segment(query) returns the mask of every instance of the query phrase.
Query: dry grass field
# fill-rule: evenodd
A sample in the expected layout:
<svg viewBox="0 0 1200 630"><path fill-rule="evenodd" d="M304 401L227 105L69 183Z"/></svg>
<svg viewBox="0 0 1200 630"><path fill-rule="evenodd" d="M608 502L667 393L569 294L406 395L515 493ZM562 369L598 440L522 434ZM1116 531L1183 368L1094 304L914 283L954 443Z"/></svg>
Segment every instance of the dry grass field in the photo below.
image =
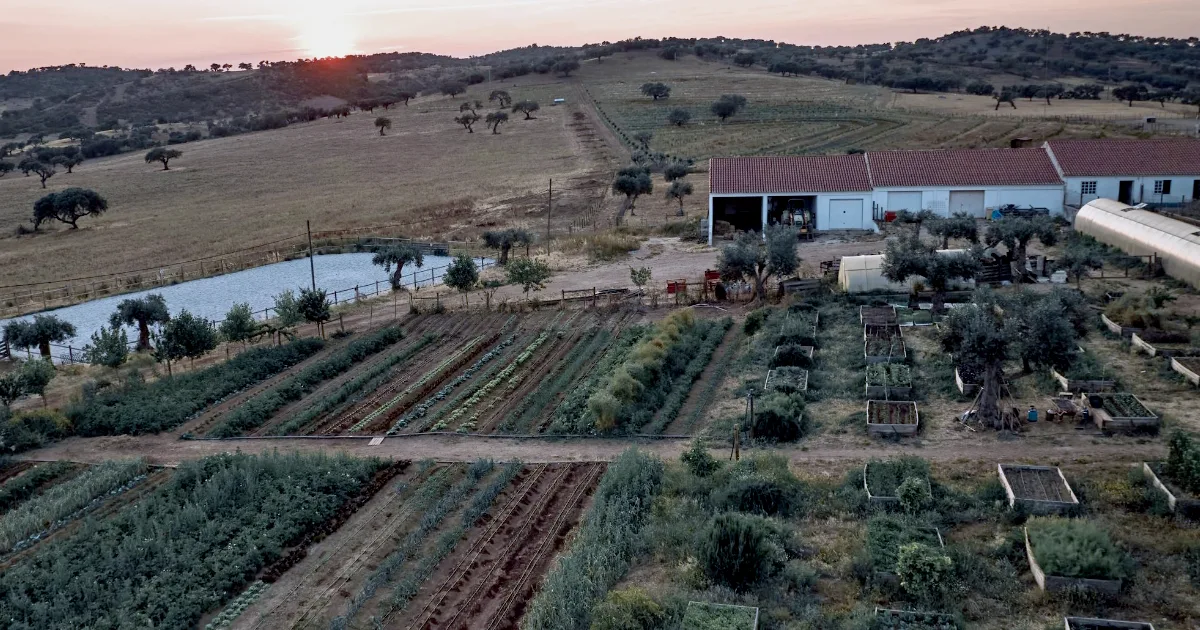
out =
<svg viewBox="0 0 1200 630"><path fill-rule="evenodd" d="M881 105L903 109L917 109L961 115L1013 117L1027 118L1034 117L1093 117L1105 119L1138 121L1147 116L1166 118L1197 118L1196 106L1168 102L1163 106L1156 102L1138 101L1131 107L1125 102L1108 99L1100 100L1052 100L1049 106L1044 99L1018 99L1014 110L1007 102L996 111L995 100L990 97L953 93L926 93L916 94L895 92L883 98Z"/></svg>
<svg viewBox="0 0 1200 630"><path fill-rule="evenodd" d="M372 114L361 112L343 120L321 120L279 130L185 144L169 172L144 163L142 152L88 161L70 173L55 174L44 192L37 179L16 174L0 179L0 285L51 280L146 267L215 254L302 233L306 219L319 231L402 223L395 231L415 237L451 238L488 220L510 220L535 207L544 216L544 191L551 177L559 188L584 187L599 176L601 188L608 186L603 151L581 139L574 108L545 106L534 121L515 116L494 135L480 122L471 135L453 121L462 99L431 98ZM33 203L44 194L71 186L91 187L109 199L110 211L100 219L86 218L77 232L56 225L35 236L14 236L19 225L28 227ZM516 99L533 98L548 104L552 86L510 89ZM379 114L392 118L395 127L384 137L372 125ZM467 97L485 100L492 86L477 86ZM558 212L566 217L573 207L560 198ZM458 211L447 217L446 208Z"/></svg>

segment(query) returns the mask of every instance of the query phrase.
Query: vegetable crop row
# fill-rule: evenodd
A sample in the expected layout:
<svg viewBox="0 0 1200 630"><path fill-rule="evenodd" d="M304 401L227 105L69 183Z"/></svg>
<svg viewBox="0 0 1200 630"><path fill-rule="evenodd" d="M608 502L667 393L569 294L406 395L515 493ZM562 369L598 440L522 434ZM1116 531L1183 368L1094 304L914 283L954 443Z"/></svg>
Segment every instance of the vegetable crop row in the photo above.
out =
<svg viewBox="0 0 1200 630"><path fill-rule="evenodd" d="M101 393L66 411L78 434L86 436L151 433L174 428L202 409L281 372L320 351L325 346L321 339L305 338L277 347L251 349L224 363L200 370L158 380L150 384L137 384Z"/></svg>
<svg viewBox="0 0 1200 630"><path fill-rule="evenodd" d="M647 433L661 433L676 417L693 388L696 381L710 362L716 349L720 344L726 333L732 325L732 319L726 318L718 324L709 325L701 344L695 348L693 357L687 364L682 374L672 380L672 387L653 422L647 425L643 431Z"/></svg>
<svg viewBox="0 0 1200 630"><path fill-rule="evenodd" d="M0 487L0 513L6 512L19 503L31 497L39 487L65 474L74 468L73 463L62 461L56 461L38 465L22 474L8 480Z"/></svg>
<svg viewBox="0 0 1200 630"><path fill-rule="evenodd" d="M413 420L423 418L434 405L446 399L455 388L474 377L492 361L502 355L504 351L516 341L518 335L514 333L494 346L461 374L451 381L396 422L388 433L393 433ZM447 409L443 407L435 416L422 423L420 430L426 430Z"/></svg>
<svg viewBox="0 0 1200 630"><path fill-rule="evenodd" d="M316 419L333 410L361 392L373 390L372 384L380 378L390 374L395 367L405 363L419 352L439 338L436 333L428 333L414 344L390 356L353 379L345 383L330 395L324 397L272 431L272 435L287 435L308 425Z"/></svg>
<svg viewBox="0 0 1200 630"><path fill-rule="evenodd" d="M531 395L524 397L518 406L500 426L501 431L527 431L531 429L530 424L547 409L551 402L564 392L591 360L600 353L612 338L611 332L607 330L592 330L574 348L571 354L575 357L569 362L559 362L552 373L547 375Z"/></svg>
<svg viewBox="0 0 1200 630"><path fill-rule="evenodd" d="M547 330L543 332L532 342L508 365L480 388L468 399L451 413L447 419L434 426L434 430L438 430L457 420L486 397L506 379L514 378L514 373L532 357L551 335L551 331ZM468 420L458 427L457 431L461 433L469 432L474 429L480 412L476 411Z"/></svg>
<svg viewBox="0 0 1200 630"><path fill-rule="evenodd" d="M592 431L594 422L588 409L588 400L607 378L609 374L625 361L637 343L651 330L647 326L633 326L622 332L616 341L595 367L587 381L571 391L556 409L548 431L556 433L580 434Z"/></svg>
<svg viewBox="0 0 1200 630"><path fill-rule="evenodd" d="M344 373L366 358L382 351L404 338L402 330L397 327L389 327L354 342L330 356L302 370L271 389L247 400L225 416L224 420L209 433L210 437L224 438L231 437L261 426L278 410L291 402L299 400L323 383Z"/></svg>
<svg viewBox="0 0 1200 630"><path fill-rule="evenodd" d="M79 534L48 542L0 574L0 617L14 630L49 628L193 628L205 613L224 604L253 581L260 570L280 558L282 551L328 520L386 464L380 461L337 456L271 453L264 455L221 455L182 464L166 482L135 503L89 524Z"/></svg>
<svg viewBox="0 0 1200 630"><path fill-rule="evenodd" d="M122 487L145 472L146 466L142 460L121 460L107 462L91 468L69 481L50 488L44 493L22 504L0 518L0 554L11 551L29 538L54 527L56 523L69 518L111 492Z"/></svg>
<svg viewBox="0 0 1200 630"><path fill-rule="evenodd" d="M232 601L209 623L205 625L205 630L222 630L229 627L242 613L247 608L255 602L268 587L266 583L260 580L254 582L236 598Z"/></svg>

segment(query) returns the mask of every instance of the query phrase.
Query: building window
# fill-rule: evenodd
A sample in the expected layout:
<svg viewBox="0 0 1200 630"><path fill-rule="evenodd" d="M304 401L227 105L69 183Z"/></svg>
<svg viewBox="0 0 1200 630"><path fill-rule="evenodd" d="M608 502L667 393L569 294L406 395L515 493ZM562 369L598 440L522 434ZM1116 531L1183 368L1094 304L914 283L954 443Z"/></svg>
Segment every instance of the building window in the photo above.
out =
<svg viewBox="0 0 1200 630"><path fill-rule="evenodd" d="M1154 194L1171 194L1171 180L1156 180L1154 183Z"/></svg>
<svg viewBox="0 0 1200 630"><path fill-rule="evenodd" d="M1095 195L1097 188L1097 181L1085 181L1081 183L1081 193L1084 195Z"/></svg>

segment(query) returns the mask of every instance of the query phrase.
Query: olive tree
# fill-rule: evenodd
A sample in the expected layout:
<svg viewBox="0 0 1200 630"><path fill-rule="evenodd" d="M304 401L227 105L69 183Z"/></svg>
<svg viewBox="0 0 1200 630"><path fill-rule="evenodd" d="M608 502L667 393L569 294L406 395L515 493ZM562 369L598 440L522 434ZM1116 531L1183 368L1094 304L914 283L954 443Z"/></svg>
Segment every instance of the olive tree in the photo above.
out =
<svg viewBox="0 0 1200 630"><path fill-rule="evenodd" d="M747 101L744 96L735 94L725 94L711 105L711 111L715 115L723 122L735 115L745 107Z"/></svg>
<svg viewBox="0 0 1200 630"><path fill-rule="evenodd" d="M253 317L250 303L235 303L217 328L221 337L228 342L241 342L245 348L246 343L260 334L260 327Z"/></svg>
<svg viewBox="0 0 1200 630"><path fill-rule="evenodd" d="M951 217L937 218L929 222L928 229L930 234L941 239L941 249L947 249L951 239L957 239L966 240L973 244L979 241L977 224L974 218L962 213L957 213Z"/></svg>
<svg viewBox="0 0 1200 630"><path fill-rule="evenodd" d="M650 96L654 100L664 99L669 97L671 92L671 88L663 83L659 82L650 82L642 85L640 90L643 95Z"/></svg>
<svg viewBox="0 0 1200 630"><path fill-rule="evenodd" d="M648 168L640 166L628 166L620 170L613 184L613 191L618 194L622 194L626 196L631 216L634 215L634 209L636 201L639 196L653 192L653 182L650 176Z"/></svg>
<svg viewBox="0 0 1200 630"><path fill-rule="evenodd" d="M52 315L35 315L32 321L26 320L10 321L4 328L4 338L12 349L30 349L37 348L42 358L49 360L51 356L51 343L63 343L75 336L76 330L73 324L62 320Z"/></svg>
<svg viewBox="0 0 1200 630"><path fill-rule="evenodd" d="M502 124L506 123L509 119L508 113L501 111L497 111L495 112L489 112L485 119L485 123L492 128L493 134L499 134L498 128Z"/></svg>
<svg viewBox="0 0 1200 630"><path fill-rule="evenodd" d="M120 367L127 359L129 352L129 344L128 337L124 329L120 326L102 327L91 335L91 343L85 346L83 350L84 360L93 365L109 367L114 369Z"/></svg>
<svg viewBox="0 0 1200 630"><path fill-rule="evenodd" d="M666 198L678 201L679 207L678 216L685 216L685 212L683 206L685 197L693 194L694 189L692 183L680 180L672 181L666 192Z"/></svg>
<svg viewBox="0 0 1200 630"><path fill-rule="evenodd" d="M1057 243L1057 229L1052 219L1043 216L1033 218L1003 217L991 225L986 236L986 243L993 247L1001 243L1005 245L1011 255L1014 278L1024 274L1027 257L1027 245L1036 238L1043 246L1050 247Z"/></svg>
<svg viewBox="0 0 1200 630"><path fill-rule="evenodd" d="M512 97L506 90L494 90L490 93L488 101L497 103L498 107L502 109L508 107L512 102Z"/></svg>
<svg viewBox="0 0 1200 630"><path fill-rule="evenodd" d="M386 131L392 128L393 124L391 119L386 117L378 117L375 121L374 126L378 128L380 136L386 136Z"/></svg>
<svg viewBox="0 0 1200 630"><path fill-rule="evenodd" d="M888 243L881 271L884 278L894 283L906 283L913 277L924 278L924 283L933 293L933 311L938 314L945 310L945 297L953 280L969 280L974 278L980 267L978 252L973 250L960 253L938 253L935 248L924 243L914 236L895 240Z"/></svg>
<svg viewBox="0 0 1200 630"><path fill-rule="evenodd" d="M328 300L326 291L322 289L302 289L297 302L297 307L302 317L308 322L317 324L320 334L324 338L324 325L331 317L330 304Z"/></svg>
<svg viewBox="0 0 1200 630"><path fill-rule="evenodd" d="M1055 267L1066 272L1069 279L1073 279L1077 288L1081 289L1082 279L1089 277L1092 270L1097 270L1103 268L1104 258L1094 250L1084 247L1068 247L1055 261Z"/></svg>
<svg viewBox="0 0 1200 630"><path fill-rule="evenodd" d="M943 323L941 342L943 350L954 355L960 364L977 366L981 376L980 392L977 402L978 417L987 425L997 426L1001 417L999 404L1004 377L1003 365L1009 359L1012 348L1013 330L1000 315L994 300L985 293L978 293L970 306L951 310Z"/></svg>
<svg viewBox="0 0 1200 630"><path fill-rule="evenodd" d="M151 349L150 334L150 326L165 324L171 319L164 297L159 294L151 294L140 298L125 299L119 303L116 310L110 317L110 324L115 327L136 325L139 333L137 348L139 352Z"/></svg>
<svg viewBox="0 0 1200 630"><path fill-rule="evenodd" d="M512 247L519 245L530 245L533 240L533 235L526 230L518 228L512 228L504 230L486 231L481 235L487 248L499 250L500 256L498 264L502 266L507 265Z"/></svg>
<svg viewBox="0 0 1200 630"><path fill-rule="evenodd" d="M730 281L753 280L755 300L765 299L765 283L772 277L781 277L795 272L799 263L796 250L797 238L794 228L783 226L769 226L765 232L765 240L753 232L744 233L735 242L724 247L719 256L718 269L723 280Z"/></svg>
<svg viewBox="0 0 1200 630"><path fill-rule="evenodd" d="M516 259L507 265L506 270L507 278L510 283L522 286L524 292L527 297L531 290L544 288L545 282L551 277L552 273L547 263L536 259L526 257Z"/></svg>
<svg viewBox="0 0 1200 630"><path fill-rule="evenodd" d="M148 164L154 162L158 162L162 163L164 171L169 170L169 161L180 157L184 154L180 151L175 149L170 149L158 147L148 152L145 157L145 162Z"/></svg>
<svg viewBox="0 0 1200 630"><path fill-rule="evenodd" d="M681 127L685 126L691 119L691 112L681 108L675 108L668 115L667 120L670 124Z"/></svg>
<svg viewBox="0 0 1200 630"><path fill-rule="evenodd" d="M207 320L196 316L184 309L162 327L162 331L158 338L154 356L158 360L166 363L169 376L172 370L170 362L188 358L194 365L194 360L203 356L217 347L219 340L216 328Z"/></svg>
<svg viewBox="0 0 1200 630"><path fill-rule="evenodd" d="M540 110L540 106L537 102L525 100L515 103L512 107L512 113L521 113L525 115L524 120L531 120L536 119L532 114Z"/></svg>
<svg viewBox="0 0 1200 630"><path fill-rule="evenodd" d="M402 288L402 272L405 265L414 264L419 268L425 263L422 251L412 245L404 244L402 245L390 246L377 252L372 260L372 264L383 267L385 271L390 273L389 279L393 290L398 290Z"/></svg>

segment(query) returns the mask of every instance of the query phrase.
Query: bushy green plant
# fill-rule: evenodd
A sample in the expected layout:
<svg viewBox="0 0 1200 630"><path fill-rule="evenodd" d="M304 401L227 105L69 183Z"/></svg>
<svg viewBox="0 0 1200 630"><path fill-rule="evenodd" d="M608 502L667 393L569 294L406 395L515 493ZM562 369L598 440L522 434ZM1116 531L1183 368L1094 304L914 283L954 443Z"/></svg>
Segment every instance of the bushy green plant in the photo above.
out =
<svg viewBox="0 0 1200 630"><path fill-rule="evenodd" d="M759 308L749 313L746 318L743 325L743 331L745 335L752 336L760 329L766 321L771 310L767 308Z"/></svg>
<svg viewBox="0 0 1200 630"><path fill-rule="evenodd" d="M6 512L14 506L33 496L35 491L44 484L62 476L74 468L74 464L64 461L58 461L39 464L25 472L4 482L0 487L0 513Z"/></svg>
<svg viewBox="0 0 1200 630"><path fill-rule="evenodd" d="M151 433L174 428L198 411L236 392L276 374L314 354L325 345L320 339L302 339L277 347L252 349L223 364L177 376L161 379L151 384L132 383L125 387L108 390L88 398L67 410L67 415L72 421L78 434L86 436Z"/></svg>
<svg viewBox="0 0 1200 630"><path fill-rule="evenodd" d="M758 617L756 609L751 607L729 605L725 606L692 601L687 607L682 622L680 626L681 630L752 630Z"/></svg>
<svg viewBox="0 0 1200 630"><path fill-rule="evenodd" d="M803 346L796 344L780 345L770 359L769 366L773 368L784 366L807 368L812 365L812 360L807 349Z"/></svg>
<svg viewBox="0 0 1200 630"><path fill-rule="evenodd" d="M733 478L724 486L713 491L712 503L720 509L764 515L791 515L799 506L801 497L798 482L789 483L788 480L754 474Z"/></svg>
<svg viewBox="0 0 1200 630"><path fill-rule="evenodd" d="M690 448L681 455L681 461L692 474L698 477L707 477L721 469L722 463L713 457L709 452L707 447L701 439L693 439Z"/></svg>
<svg viewBox="0 0 1200 630"><path fill-rule="evenodd" d="M898 496L898 488L907 478L918 478L928 485L930 477L930 470L928 462L920 457L912 456L903 456L898 458L885 461L870 461L867 466L867 484L872 494L878 496Z"/></svg>
<svg viewBox="0 0 1200 630"><path fill-rule="evenodd" d="M1141 298L1127 293L1105 307L1105 315L1112 321L1123 326L1135 328L1161 328L1161 317Z"/></svg>
<svg viewBox="0 0 1200 630"><path fill-rule="evenodd" d="M1042 569L1048 575L1064 577L1109 580L1121 579L1129 575L1128 558L1112 541L1106 532L1091 522L1075 519L1035 517L1029 520L1027 526L1034 555Z"/></svg>
<svg viewBox="0 0 1200 630"><path fill-rule="evenodd" d="M769 521L760 517L735 513L727 513L716 516L699 540L697 554L699 562L706 576L713 582L741 592L775 575L784 565L784 553L777 540L781 532Z"/></svg>
<svg viewBox="0 0 1200 630"><path fill-rule="evenodd" d="M562 433L577 434L595 431L595 425L589 409L589 401L606 383L609 377L627 358L641 339L651 332L648 326L633 326L623 330L618 338L608 349L591 371L591 376L583 383L569 392L555 410L549 431L553 433Z"/></svg>
<svg viewBox="0 0 1200 630"><path fill-rule="evenodd" d="M1172 435L1169 441L1169 454L1163 470L1168 479L1185 491L1194 495L1200 494L1200 449L1197 449L1190 435L1182 431L1177 430Z"/></svg>
<svg viewBox="0 0 1200 630"><path fill-rule="evenodd" d="M938 601L945 595L951 582L953 571L953 562L943 551L921 543L915 542L901 545L898 551L895 571L905 592L918 601L927 603Z"/></svg>
<svg viewBox="0 0 1200 630"><path fill-rule="evenodd" d="M62 439L72 434L72 425L69 419L56 410L46 409L19 411L0 423L0 447L10 453L16 453L41 447L50 442Z"/></svg>
<svg viewBox="0 0 1200 630"><path fill-rule="evenodd" d="M912 386L912 375L910 366L897 363L878 363L867 366L867 384L874 386L907 387Z"/></svg>
<svg viewBox="0 0 1200 630"><path fill-rule="evenodd" d="M912 515L921 513L929 509L933 502L928 480L916 476L912 476L905 479L897 488L897 494L901 508L906 513Z"/></svg>
<svg viewBox="0 0 1200 630"><path fill-rule="evenodd" d="M642 589L635 587L609 592L605 599L595 607L592 613L592 623L589 630L655 630L662 627L666 619L666 613L661 606Z"/></svg>
<svg viewBox="0 0 1200 630"><path fill-rule="evenodd" d="M895 568L900 547L915 542L934 547L941 547L937 532L926 524L914 519L889 515L880 515L872 518L867 522L867 551L872 567L877 571L892 572Z"/></svg>
<svg viewBox="0 0 1200 630"><path fill-rule="evenodd" d="M809 422L803 415L804 405L803 398L794 394L772 393L756 403L755 414L750 428L752 436L757 439L780 442L793 442L807 434Z"/></svg>

